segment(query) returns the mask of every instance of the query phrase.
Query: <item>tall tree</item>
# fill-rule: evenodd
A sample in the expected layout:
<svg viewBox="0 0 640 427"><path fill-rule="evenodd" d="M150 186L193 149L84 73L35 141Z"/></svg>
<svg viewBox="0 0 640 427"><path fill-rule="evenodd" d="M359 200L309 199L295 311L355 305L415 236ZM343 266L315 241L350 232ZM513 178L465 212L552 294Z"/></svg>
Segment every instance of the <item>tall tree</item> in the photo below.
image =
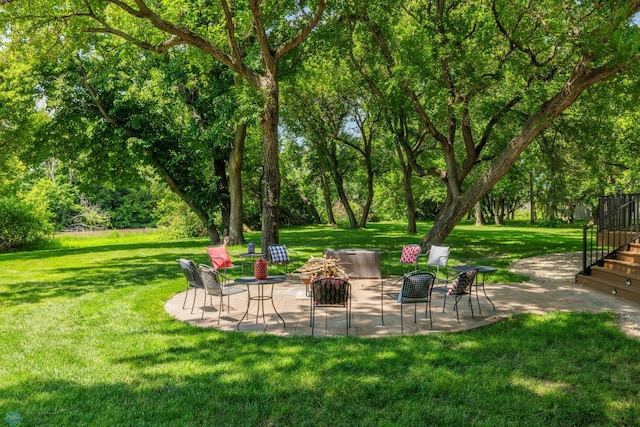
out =
<svg viewBox="0 0 640 427"><path fill-rule="evenodd" d="M414 235L417 231L417 212L412 179L413 173L412 164L415 164L417 155L422 151L421 144L426 136L426 132L419 130L419 121L413 120L407 112L411 109L411 104L406 100L390 94L388 84L393 77L393 68L394 60L388 55L384 61L371 60L372 50L368 44L358 43L356 33L357 27L356 23L363 18L353 17L349 20L347 40L348 53L352 66L363 82L363 87L367 88L371 94L371 98L378 101L378 108L384 119L388 131L392 136L393 143L400 167L402 171L402 180L405 199L407 226L407 232Z"/></svg>
<svg viewBox="0 0 640 427"><path fill-rule="evenodd" d="M36 96L34 100L34 90L37 86L38 82L29 71L34 61L33 53L27 45L20 51L15 51L7 48L8 37L0 35L0 165L8 159L15 160L14 155L26 152L33 138L33 132L36 127L47 120L46 113L36 108L36 102L41 101ZM4 32L0 28L0 33Z"/></svg>
<svg viewBox="0 0 640 427"><path fill-rule="evenodd" d="M233 78L220 66L211 66L204 57L189 58L194 52L177 51L160 56L129 49L125 46L116 47L108 41L93 45L93 54L58 56L57 67L49 70L46 64L33 71L39 73L42 95L47 101L50 122L37 134L42 155L54 155L69 159L76 167L91 171L88 175L97 185L102 180L126 183L136 180L143 165L150 166L199 218L212 243L220 242L220 225L228 226L230 205L226 165L232 145L235 104L228 93L233 89Z"/></svg>
<svg viewBox="0 0 640 427"><path fill-rule="evenodd" d="M285 99L283 113L285 125L299 136L301 143L307 143L317 154L319 162L318 172L327 171L346 214L351 228L365 227L373 204L375 175L381 165L376 161L384 158L382 153L377 157L385 128L380 125L381 117L379 104L372 102L370 94L362 91L359 76L354 74L347 61L341 56L343 52L337 47L325 51L322 56L309 57L294 78L288 80L284 86ZM359 220L353 207L358 202L361 215ZM338 42L333 38L325 42Z"/></svg>
<svg viewBox="0 0 640 427"><path fill-rule="evenodd" d="M390 98L402 96L409 100L428 137L422 145L414 148L420 155L412 165L415 174L437 176L447 190L447 197L436 218L434 225L421 241L423 249L442 242L455 226L492 187L505 175L521 154L546 127L572 106L585 90L637 65L639 42L639 29L629 21L640 8L640 1L634 0L616 2L494 1L417 1L376 3L360 1L351 18L357 25L357 42L364 46L377 46L378 56L387 69L385 88ZM483 162L483 171L476 175L471 172Z"/></svg>
<svg viewBox="0 0 640 427"><path fill-rule="evenodd" d="M345 182L355 160L353 151L343 142L354 137L345 133L345 127L351 113L352 108L336 87L339 83L334 79L338 77L328 68L330 62L323 58L315 58L305 66L304 73L300 73L287 85L287 95L285 111L285 121L287 125L293 132L304 140L317 154L320 171L326 171L331 178L338 197L343 207L351 228L357 228L358 222L345 187ZM335 70L336 65L332 63Z"/></svg>
<svg viewBox="0 0 640 427"><path fill-rule="evenodd" d="M308 1L289 1L265 4L257 0L248 0L247 4L225 0L205 5L188 0L152 4L144 0L125 2L121 0L105 0L93 3L86 1L71 2L46 0L31 2L15 0L3 6L11 19L27 19L37 28L50 28L53 21L60 27L65 38L75 38L80 32L116 37L142 48L161 53L180 46L189 45L195 47L230 69L253 87L260 96L262 104L260 118L263 142L265 183L262 206L262 247L279 241L280 177L278 154L279 92L279 66L286 55L305 41L322 18L326 5L326 0Z"/></svg>

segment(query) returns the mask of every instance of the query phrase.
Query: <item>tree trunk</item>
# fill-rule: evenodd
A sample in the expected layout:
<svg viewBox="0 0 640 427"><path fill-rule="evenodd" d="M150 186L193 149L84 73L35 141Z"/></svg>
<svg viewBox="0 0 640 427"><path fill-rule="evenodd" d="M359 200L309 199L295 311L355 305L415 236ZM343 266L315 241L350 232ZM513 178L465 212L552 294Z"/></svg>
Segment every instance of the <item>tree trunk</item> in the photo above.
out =
<svg viewBox="0 0 640 427"><path fill-rule="evenodd" d="M458 188L452 188L451 183L457 180L449 178L447 184L448 195L445 205L436 218L433 226L421 241L422 251L427 250L434 244L441 244L459 222L473 206L479 200L506 174L522 153L531 143L537 135L576 101L579 96L588 88L610 77L620 71L620 66L591 68L592 58L582 58L575 67L572 74L562 88L553 96L541 105L537 113L532 114L519 131L509 142L505 148L495 158L491 164L464 192L460 192ZM453 168L452 164L448 161L448 167Z"/></svg>
<svg viewBox="0 0 640 427"><path fill-rule="evenodd" d="M475 224L476 226L480 226L484 225L484 218L482 212L481 200L475 203Z"/></svg>
<svg viewBox="0 0 640 427"><path fill-rule="evenodd" d="M200 220L203 227L207 231L211 244L219 244L221 240L219 233L215 225L210 220L210 218L207 212L200 208L179 185L159 159L153 149L148 149L147 153L149 159L160 176L168 185L171 191L177 195L188 205L191 210Z"/></svg>
<svg viewBox="0 0 640 427"><path fill-rule="evenodd" d="M529 193L530 215L530 224L535 224L537 219L536 216L535 200L534 189L534 180L533 171L530 171L529 178Z"/></svg>
<svg viewBox="0 0 640 427"><path fill-rule="evenodd" d="M216 187L218 194L223 195L220 201L220 205L223 228L223 235L227 236L229 228L230 212L229 185L227 175L227 161L222 159L216 159L213 161L214 175L218 177Z"/></svg>
<svg viewBox="0 0 640 427"><path fill-rule="evenodd" d="M366 225L371 207L373 199L374 190L373 181L374 179L373 174L373 170L370 156L366 158L367 168L367 189L368 189L366 202L363 208L363 211L360 223L360 228L366 228Z"/></svg>
<svg viewBox="0 0 640 427"><path fill-rule="evenodd" d="M417 229L416 206L415 199L412 188L412 173L411 169L408 165L404 164L403 167L403 183L405 195L405 201L407 213L407 234L417 234Z"/></svg>
<svg viewBox="0 0 640 427"><path fill-rule="evenodd" d="M352 208L351 207L345 191L342 179L337 173L333 175L339 198L344 208L348 218L350 226L350 228L354 229L358 228L358 223Z"/></svg>
<svg viewBox="0 0 640 427"><path fill-rule="evenodd" d="M344 187L343 175L338 164L338 157L336 153L335 144L336 141L332 139L330 142L331 146L329 147L324 143L316 143L316 147L321 158L321 161L328 170L336 188L336 191L341 202L344 208L349 221L350 228L354 229L358 228L358 222L348 200Z"/></svg>
<svg viewBox="0 0 640 427"><path fill-rule="evenodd" d="M460 198L454 201L448 199L438 212L433 225L425 237L420 241L421 251L423 253L430 249L432 245L436 244L437 245L442 243L455 227L462 218L467 214L468 210L463 209L464 203ZM474 202L469 205L473 206Z"/></svg>
<svg viewBox="0 0 640 427"><path fill-rule="evenodd" d="M282 178L286 185L288 185L292 190L296 192L303 202L308 208L310 212L314 219L314 224L321 224L321 219L319 214L314 204L304 193L299 187L289 180L287 178L285 174Z"/></svg>
<svg viewBox="0 0 640 427"><path fill-rule="evenodd" d="M498 198L495 202L495 212L494 221L496 225L504 225L505 205L505 203L504 198Z"/></svg>
<svg viewBox="0 0 640 427"><path fill-rule="evenodd" d="M412 187L412 174L413 174L411 166L405 159L403 153L406 153L407 157L411 156L409 145L406 139L406 133L404 130L404 126L398 126L395 130L395 144L396 151L403 173L403 185L405 197L405 202L407 217L407 234L417 234L417 224L416 205L415 198Z"/></svg>
<svg viewBox="0 0 640 427"><path fill-rule="evenodd" d="M281 178L279 169L278 134L279 108L279 91L276 71L274 70L262 79L262 87L265 99L264 109L261 115L261 121L264 155L264 185L262 203L262 232L261 247L265 254L269 245L279 243L280 197Z"/></svg>
<svg viewBox="0 0 640 427"><path fill-rule="evenodd" d="M320 178L323 192L323 196L327 213L327 225L335 225L336 223L334 216L331 198L331 194L326 177L324 170L320 171Z"/></svg>
<svg viewBox="0 0 640 427"><path fill-rule="evenodd" d="M212 245L216 245L221 243L221 241L219 233L215 225L212 224L208 226L205 226L210 242Z"/></svg>
<svg viewBox="0 0 640 427"><path fill-rule="evenodd" d="M243 123L237 126L232 149L229 159L229 179L230 201L230 210L229 231L228 236L230 245L241 245L245 243L243 232L243 206L242 183L242 173L241 175L247 126Z"/></svg>

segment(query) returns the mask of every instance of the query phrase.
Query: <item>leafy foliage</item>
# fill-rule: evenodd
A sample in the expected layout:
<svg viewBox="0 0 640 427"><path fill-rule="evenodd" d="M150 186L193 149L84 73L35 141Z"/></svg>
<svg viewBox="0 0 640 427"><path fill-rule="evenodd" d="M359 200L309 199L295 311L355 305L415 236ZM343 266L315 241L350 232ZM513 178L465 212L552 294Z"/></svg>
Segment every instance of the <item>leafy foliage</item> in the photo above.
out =
<svg viewBox="0 0 640 427"><path fill-rule="evenodd" d="M159 230L169 238L177 238L200 237L204 235L205 231L201 223L193 212L173 193L166 192L163 197L159 200L156 208L154 214Z"/></svg>
<svg viewBox="0 0 640 427"><path fill-rule="evenodd" d="M0 252L12 250L22 249L35 244L50 236L53 230L51 225L48 221L48 214L37 206L15 198L0 197Z"/></svg>
<svg viewBox="0 0 640 427"><path fill-rule="evenodd" d="M640 8L637 1L594 2L520 1L403 1L331 2L320 25L309 39L269 68L268 56L301 31L319 1L258 2L266 39L258 39L256 17L247 2L231 2L228 16L220 3L191 1L149 2L150 10L174 25L173 32L187 28L202 38L197 44L184 33L169 35L152 20L138 18L119 2L66 2L39 0L3 4L0 67L0 163L6 165L19 158L34 167L47 158L61 158L86 175L78 192L60 183L30 182L35 194L48 197L56 225L68 222L61 211L80 211L79 195L109 211L112 225L147 224L152 201L141 193L125 194L119 189L146 186L145 170L151 166L209 230L224 227L230 197L225 174L236 123L250 124L244 172L246 223L256 228L270 204L282 206L282 216L268 223L296 224L314 221L313 210L329 218L334 208L353 224L351 209L364 219L442 218L451 226L484 194L485 215L496 218L522 205L532 183L538 209L546 220L571 217L576 205L592 206L599 194L634 190L638 184L636 99L638 92L638 27L629 19ZM267 87L260 85L272 77L280 84L283 122L293 138L269 142L283 160L279 169L286 179L281 198L262 198L264 188L274 189L274 159L267 157L258 127ZM136 198L127 213L116 209L110 198ZM607 85L596 79L565 83L584 69L587 76L602 73ZM577 101L562 94L583 83L591 89L576 91ZM21 183L6 184L15 195ZM561 103L563 113L547 109ZM278 119L273 111L262 119Z"/></svg>

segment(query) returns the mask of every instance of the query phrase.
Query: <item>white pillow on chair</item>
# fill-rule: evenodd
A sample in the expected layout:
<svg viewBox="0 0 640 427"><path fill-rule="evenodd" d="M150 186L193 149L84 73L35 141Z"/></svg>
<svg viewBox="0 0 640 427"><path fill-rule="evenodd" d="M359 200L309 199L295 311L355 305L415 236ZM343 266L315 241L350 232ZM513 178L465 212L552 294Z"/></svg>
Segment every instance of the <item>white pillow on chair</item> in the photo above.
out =
<svg viewBox="0 0 640 427"><path fill-rule="evenodd" d="M446 266L447 262L450 252L450 248L441 246L432 245L429 252L429 256L427 266L435 266L442 267Z"/></svg>

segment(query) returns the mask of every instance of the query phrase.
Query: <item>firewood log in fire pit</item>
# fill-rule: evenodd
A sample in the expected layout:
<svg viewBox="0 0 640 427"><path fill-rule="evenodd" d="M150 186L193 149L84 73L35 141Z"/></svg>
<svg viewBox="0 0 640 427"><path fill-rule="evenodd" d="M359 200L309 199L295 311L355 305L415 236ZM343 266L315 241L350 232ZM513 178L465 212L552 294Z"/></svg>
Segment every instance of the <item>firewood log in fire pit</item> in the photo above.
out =
<svg viewBox="0 0 640 427"><path fill-rule="evenodd" d="M319 258L311 256L306 263L294 272L297 273L304 279L323 278L342 278L347 277L347 273L338 260L331 258L327 258L325 254L322 258Z"/></svg>

